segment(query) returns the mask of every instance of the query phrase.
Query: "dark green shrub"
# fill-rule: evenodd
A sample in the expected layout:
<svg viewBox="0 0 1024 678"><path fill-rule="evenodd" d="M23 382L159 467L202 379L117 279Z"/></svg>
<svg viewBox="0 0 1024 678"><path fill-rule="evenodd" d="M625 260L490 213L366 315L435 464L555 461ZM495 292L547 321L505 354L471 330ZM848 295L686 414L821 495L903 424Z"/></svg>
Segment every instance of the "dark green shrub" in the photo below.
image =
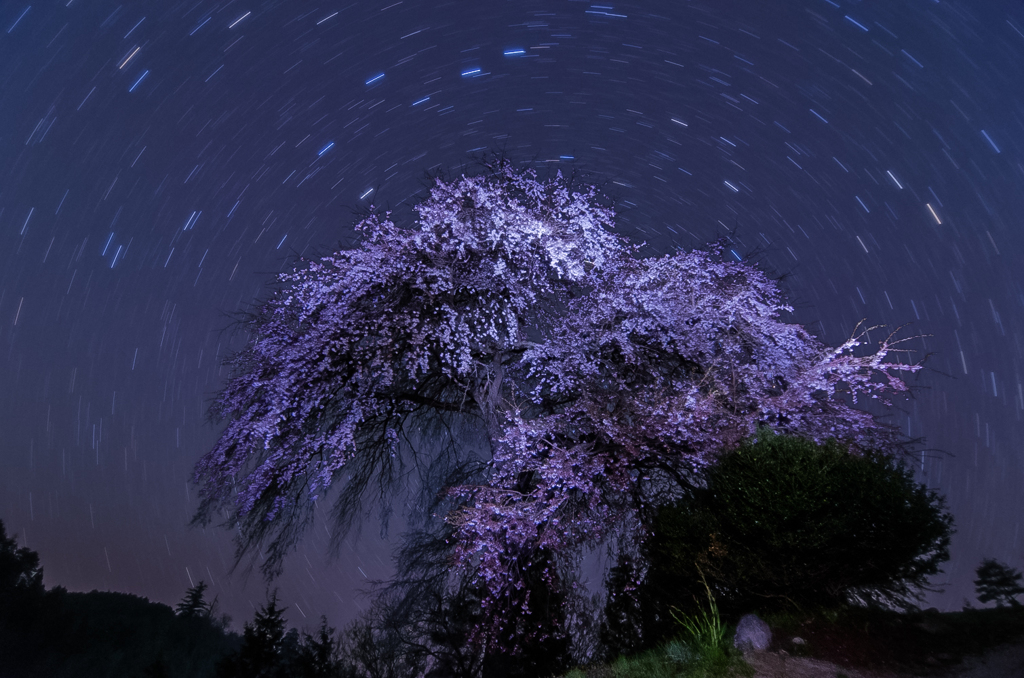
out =
<svg viewBox="0 0 1024 678"><path fill-rule="evenodd" d="M699 589L700 572L705 575L725 608L819 607L852 602L872 602L900 605L918 597L918 592L947 558L953 519L944 509L944 499L917 482L899 459L879 452L854 455L834 441L820 446L809 441L762 432L758 440L726 455L704 472L705 487L694 490L688 499L658 511L649 548L651 567L646 594L658 608L668 604L686 604Z"/></svg>

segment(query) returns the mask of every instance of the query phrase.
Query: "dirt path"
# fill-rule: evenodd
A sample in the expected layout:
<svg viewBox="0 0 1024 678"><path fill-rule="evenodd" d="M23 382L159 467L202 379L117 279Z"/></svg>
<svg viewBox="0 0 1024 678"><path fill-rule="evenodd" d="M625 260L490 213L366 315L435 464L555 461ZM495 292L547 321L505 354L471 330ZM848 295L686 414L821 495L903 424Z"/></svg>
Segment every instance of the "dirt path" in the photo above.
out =
<svg viewBox="0 0 1024 678"><path fill-rule="evenodd" d="M972 658L964 662L963 666L950 675L956 678L1024 678L1024 645L1017 644L998 648L979 658Z"/></svg>
<svg viewBox="0 0 1024 678"><path fill-rule="evenodd" d="M847 668L816 659L794 657L772 652L750 652L745 655L744 659L756 669L755 678L915 678L919 676L932 676L944 678L1024 678L1024 645L1016 644L995 649L980 657L969 658L960 665L946 669L937 668L917 673L905 673L889 671Z"/></svg>
<svg viewBox="0 0 1024 678"><path fill-rule="evenodd" d="M825 661L807 658L794 657L772 652L747 652L744 656L745 661L756 669L755 678L903 678L900 674L844 668Z"/></svg>

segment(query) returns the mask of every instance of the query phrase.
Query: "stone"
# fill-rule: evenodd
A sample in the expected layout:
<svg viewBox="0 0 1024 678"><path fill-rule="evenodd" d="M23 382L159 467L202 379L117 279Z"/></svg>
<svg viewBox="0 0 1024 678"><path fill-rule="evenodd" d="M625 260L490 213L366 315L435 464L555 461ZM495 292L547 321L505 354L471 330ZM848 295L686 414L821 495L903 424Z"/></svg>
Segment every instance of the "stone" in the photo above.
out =
<svg viewBox="0 0 1024 678"><path fill-rule="evenodd" d="M765 651L770 644L772 635L769 626L762 620L754 614L747 614L742 617L737 626L733 644L742 651L750 650Z"/></svg>

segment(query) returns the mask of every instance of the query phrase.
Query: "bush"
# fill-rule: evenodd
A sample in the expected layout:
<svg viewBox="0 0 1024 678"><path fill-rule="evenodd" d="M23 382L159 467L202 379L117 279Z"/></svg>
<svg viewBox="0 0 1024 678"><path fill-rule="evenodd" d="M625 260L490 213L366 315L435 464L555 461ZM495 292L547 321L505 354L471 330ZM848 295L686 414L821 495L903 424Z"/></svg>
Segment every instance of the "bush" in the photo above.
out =
<svg viewBox="0 0 1024 678"><path fill-rule="evenodd" d="M760 432L756 440L725 456L704 472L704 486L679 503L662 508L655 517L649 551L651 563L646 597L662 610L672 604L686 604L702 591L699 581L701 571L724 605L735 611L744 606L760 609L825 606L855 602L907 605L947 558L953 522L942 497L917 482L898 458L877 451L856 455L834 441L819 445L806 440Z"/></svg>

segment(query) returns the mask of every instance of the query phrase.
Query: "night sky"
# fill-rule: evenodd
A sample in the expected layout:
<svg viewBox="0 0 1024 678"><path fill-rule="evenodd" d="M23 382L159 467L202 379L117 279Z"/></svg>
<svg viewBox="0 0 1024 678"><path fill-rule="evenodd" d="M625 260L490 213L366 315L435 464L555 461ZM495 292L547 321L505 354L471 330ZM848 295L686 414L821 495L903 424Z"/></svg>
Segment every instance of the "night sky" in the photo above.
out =
<svg viewBox="0 0 1024 678"><path fill-rule="evenodd" d="M564 0L270 2L1 0L0 5L0 519L42 558L46 586L125 591L173 605L192 581L205 580L238 627L264 598L265 582L229 572L234 551L230 531L186 526L198 502L187 478L220 430L206 420L207 405L227 376L220 363L242 338L231 332L233 315L267 293L269 281L296 260L353 244L356 212L374 203L407 215L430 170L460 171L491 150L546 171L580 172L616 202L619 232L647 243L650 255L698 246L735 230L737 251L783 275L799 321L831 345L846 339L860 319L904 328L928 369L910 380L916 393L891 420L931 449L916 460L921 479L946 494L957 521L951 560L936 582L948 591L928 599L942 609L960 609L983 556L1024 567L1021 517L1024 302L1024 6L1017 0L649 0L611 4ZM277 582L292 624L311 625L322 612L338 627L368 605L356 590L387 573L391 542L371 522L330 562L322 525L311 531Z"/></svg>

